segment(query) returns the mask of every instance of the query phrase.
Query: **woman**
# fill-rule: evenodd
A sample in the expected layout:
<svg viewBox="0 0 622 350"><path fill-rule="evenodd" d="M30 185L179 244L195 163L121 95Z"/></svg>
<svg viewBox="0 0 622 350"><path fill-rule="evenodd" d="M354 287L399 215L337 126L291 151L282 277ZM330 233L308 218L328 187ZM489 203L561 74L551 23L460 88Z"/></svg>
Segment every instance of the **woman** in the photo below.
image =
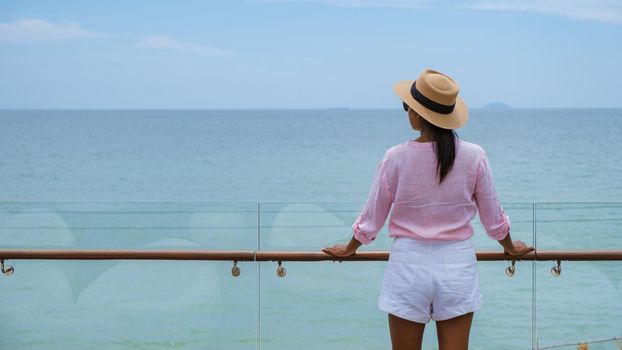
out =
<svg viewBox="0 0 622 350"><path fill-rule="evenodd" d="M462 98L458 96L459 85L445 74L429 69L423 71L416 81L400 81L393 88L402 101L412 128L420 132L419 138L391 147L379 163L365 207L352 226L354 235L349 243L325 247L322 251L337 257L352 256L361 245L371 243L383 226L392 206L388 235L394 238L385 271L378 303L379 309L388 313L392 349L420 349L425 326L431 318L436 322L439 350L467 349L473 313L483 305L476 264L477 260L472 240L473 230L470 222L478 212L487 235L501 244L508 255L517 256L535 250L521 241L512 241L510 235L510 222L498 200L491 170L485 151L478 145L458 139L453 129L463 126L468 119L468 109Z"/></svg>

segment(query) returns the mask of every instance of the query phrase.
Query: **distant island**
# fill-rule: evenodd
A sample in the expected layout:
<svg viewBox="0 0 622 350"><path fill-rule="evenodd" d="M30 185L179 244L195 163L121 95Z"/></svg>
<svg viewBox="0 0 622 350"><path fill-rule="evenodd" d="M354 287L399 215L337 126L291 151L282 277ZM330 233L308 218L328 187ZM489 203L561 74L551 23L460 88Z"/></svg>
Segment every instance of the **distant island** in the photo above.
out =
<svg viewBox="0 0 622 350"><path fill-rule="evenodd" d="M496 110L505 109L509 109L513 108L504 103L500 102L492 102L494 103L490 103L482 107L484 109L492 109Z"/></svg>

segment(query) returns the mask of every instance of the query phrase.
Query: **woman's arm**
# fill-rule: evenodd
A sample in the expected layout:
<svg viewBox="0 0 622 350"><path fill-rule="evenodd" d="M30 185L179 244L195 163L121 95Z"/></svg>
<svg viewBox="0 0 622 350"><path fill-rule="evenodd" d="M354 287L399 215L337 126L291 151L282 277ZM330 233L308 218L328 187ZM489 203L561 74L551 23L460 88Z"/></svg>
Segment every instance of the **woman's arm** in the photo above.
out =
<svg viewBox="0 0 622 350"><path fill-rule="evenodd" d="M350 241L347 245L347 249L355 252L363 243L359 241L353 236L352 236Z"/></svg>
<svg viewBox="0 0 622 350"><path fill-rule="evenodd" d="M477 169L476 180L474 192L474 197L478 210L480 220L488 236L494 240L501 241L505 236L509 234L511 224L509 218L505 213L499 201L494 182L493 175L486 153L484 153Z"/></svg>
<svg viewBox="0 0 622 350"><path fill-rule="evenodd" d="M494 183L493 174L485 152L478 168L475 192L475 199L477 204L480 219L488 235L492 238L498 241L506 253L514 256L521 255L534 250L534 248L527 245L520 240L512 241L510 233L510 229L511 223L500 204Z"/></svg>
<svg viewBox="0 0 622 350"><path fill-rule="evenodd" d="M359 242L363 244L370 244L375 238L384 225L388 216L392 204L394 200L394 190L390 188L387 178L387 164L385 158L379 162L366 203L361 213L352 225L352 229L354 234L354 238Z"/></svg>
<svg viewBox="0 0 622 350"><path fill-rule="evenodd" d="M523 242L519 240L512 241L509 231L503 239L498 241L504 248L504 252L510 255L515 256L522 255L531 251L535 250L535 248L528 246Z"/></svg>
<svg viewBox="0 0 622 350"><path fill-rule="evenodd" d="M322 251L331 255L339 257L346 257L355 254L357 249L363 244L360 242L353 236L350 241L347 245L343 244L338 244L333 246L327 247L322 249Z"/></svg>
<svg viewBox="0 0 622 350"><path fill-rule="evenodd" d="M388 216L394 197L393 192L389 187L386 175L386 153L384 158L379 162L368 198L364 207L361 213L352 225L353 235L348 244L339 244L322 249L323 252L339 257L352 256L361 245L371 243L376 237L378 233L382 228Z"/></svg>

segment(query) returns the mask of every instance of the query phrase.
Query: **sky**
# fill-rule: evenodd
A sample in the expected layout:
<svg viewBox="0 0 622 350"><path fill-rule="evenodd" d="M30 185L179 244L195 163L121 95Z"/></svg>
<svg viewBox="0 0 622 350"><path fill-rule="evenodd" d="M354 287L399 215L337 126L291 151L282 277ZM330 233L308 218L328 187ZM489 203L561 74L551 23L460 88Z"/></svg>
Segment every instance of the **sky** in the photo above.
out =
<svg viewBox="0 0 622 350"><path fill-rule="evenodd" d="M469 107L478 108L492 102L501 102L517 108L565 108L622 107L622 0L527 0L505 1L469 0L456 1L406 0L239 0L224 1L158 0L56 1L0 0L0 109L167 109L366 108L397 108L400 104L392 85L401 80L415 80L423 69L430 68L447 74L460 84L460 93Z"/></svg>

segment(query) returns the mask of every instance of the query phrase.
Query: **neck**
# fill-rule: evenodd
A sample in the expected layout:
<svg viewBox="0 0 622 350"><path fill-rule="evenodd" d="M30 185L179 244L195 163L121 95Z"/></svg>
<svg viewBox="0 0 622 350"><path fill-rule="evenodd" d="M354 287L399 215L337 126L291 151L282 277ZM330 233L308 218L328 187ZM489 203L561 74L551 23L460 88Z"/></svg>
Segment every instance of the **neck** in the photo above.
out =
<svg viewBox="0 0 622 350"><path fill-rule="evenodd" d="M426 129L425 129L421 131L420 135L416 140L416 141L421 142L429 142L433 141L431 133Z"/></svg>

